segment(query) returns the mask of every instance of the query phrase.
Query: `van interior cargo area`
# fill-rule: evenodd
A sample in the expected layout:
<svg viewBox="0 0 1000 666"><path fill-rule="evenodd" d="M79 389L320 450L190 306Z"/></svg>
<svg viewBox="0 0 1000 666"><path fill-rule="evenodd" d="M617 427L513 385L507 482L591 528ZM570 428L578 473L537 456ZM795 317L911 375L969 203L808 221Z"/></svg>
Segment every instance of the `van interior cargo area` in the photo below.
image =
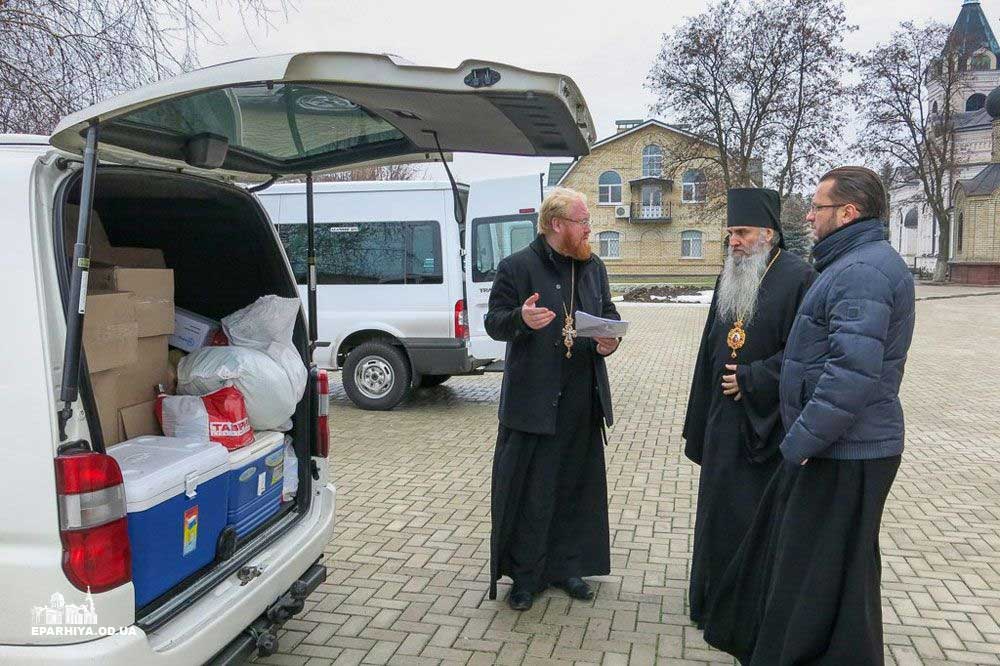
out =
<svg viewBox="0 0 1000 666"><path fill-rule="evenodd" d="M133 168L98 167L90 232L92 281L116 263L118 269L155 269L152 275L172 275L173 306L217 320L255 302L260 296L271 295L298 299L298 293L272 227L253 196L241 188L185 174ZM293 500L282 503L279 511L248 533L239 535L225 550L220 546L211 562L146 604L138 604L137 620L160 613L169 606L180 610L209 589L205 581L228 571L279 535L274 528L296 513L304 513L310 505L312 473L311 457L314 388L310 382L292 417L291 439L297 461L298 490ZM81 393L94 452L108 452L130 436L130 429L145 427L139 434L150 434L147 413L138 425L129 422L130 414L127 409L111 410L101 392L102 360L86 352L80 372ZM57 197L54 238L57 244L63 292L66 299L79 211L81 177L70 178ZM144 353L167 354L167 335L144 337L141 329L134 355L140 364ZM307 368L310 360L308 336L303 315L297 316L292 341ZM86 320L98 306L89 300L84 322L84 348L87 340ZM154 328L146 332L159 335L164 331ZM90 294L101 294L92 284ZM115 303L99 305L114 310ZM170 618L160 617L156 626Z"/></svg>

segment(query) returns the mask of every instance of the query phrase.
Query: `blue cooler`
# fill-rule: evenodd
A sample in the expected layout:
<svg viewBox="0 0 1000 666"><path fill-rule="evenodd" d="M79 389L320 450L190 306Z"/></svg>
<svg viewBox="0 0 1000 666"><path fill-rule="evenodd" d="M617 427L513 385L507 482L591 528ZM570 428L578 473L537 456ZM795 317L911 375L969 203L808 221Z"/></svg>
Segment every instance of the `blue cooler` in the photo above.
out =
<svg viewBox="0 0 1000 666"><path fill-rule="evenodd" d="M275 514L280 506L283 486L284 442L284 433L264 431L255 433L255 439L251 444L229 452L228 465L228 524L234 526L238 537L242 538Z"/></svg>
<svg viewBox="0 0 1000 666"><path fill-rule="evenodd" d="M186 438L156 437L139 437L108 448L108 453L119 463L124 481L136 607L143 607L214 560L219 536L226 524L228 451L219 444Z"/></svg>

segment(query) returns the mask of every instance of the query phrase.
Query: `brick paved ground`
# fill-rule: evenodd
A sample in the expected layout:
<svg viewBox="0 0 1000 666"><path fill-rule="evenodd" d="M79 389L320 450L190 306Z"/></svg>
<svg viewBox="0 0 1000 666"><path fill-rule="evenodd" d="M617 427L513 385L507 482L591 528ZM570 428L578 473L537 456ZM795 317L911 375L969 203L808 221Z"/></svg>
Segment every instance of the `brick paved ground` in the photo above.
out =
<svg viewBox="0 0 1000 666"><path fill-rule="evenodd" d="M529 613L517 614L485 598L488 583L489 475L500 377L454 379L441 387L423 391L392 413L360 412L339 395L333 414L333 471L338 490L337 534L328 549L330 578L310 599L305 613L287 624L280 654L259 662L273 664L536 664L684 664L733 663L726 656L708 648L687 621L685 596L698 470L681 457L680 433L693 357L706 313L705 306L625 305L622 314L633 321L632 335L610 363L619 419L607 450L614 575L599 579L597 600L580 604L555 591L544 594ZM919 302L917 334L903 387L908 421L908 450L888 505L883 527L884 609L888 663L900 665L954 663L1000 664L1000 392L995 375L1000 334L1000 295Z"/></svg>

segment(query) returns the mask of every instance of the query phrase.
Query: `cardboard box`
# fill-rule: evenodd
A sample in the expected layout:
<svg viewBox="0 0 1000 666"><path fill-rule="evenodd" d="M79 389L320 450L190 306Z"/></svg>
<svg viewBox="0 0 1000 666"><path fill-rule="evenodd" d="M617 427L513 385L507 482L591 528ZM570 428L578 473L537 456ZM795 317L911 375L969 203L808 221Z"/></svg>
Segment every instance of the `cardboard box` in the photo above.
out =
<svg viewBox="0 0 1000 666"><path fill-rule="evenodd" d="M189 353L207 345L215 333L221 326L219 322L210 318L179 308L175 308L175 327L174 332L169 341L169 345Z"/></svg>
<svg viewBox="0 0 1000 666"><path fill-rule="evenodd" d="M119 369L118 389L116 406L120 408L154 400L157 394L157 385L170 383L171 376L168 358L168 336L155 336L139 339L137 345L136 359L130 364Z"/></svg>
<svg viewBox="0 0 1000 666"><path fill-rule="evenodd" d="M155 400L121 408L118 412L120 431L122 435L123 441L146 435L163 435L162 431L155 414Z"/></svg>
<svg viewBox="0 0 1000 666"><path fill-rule="evenodd" d="M91 216L90 235L90 261L105 264L139 268L166 268L162 250L145 248L115 247L111 245L102 222L96 211ZM75 244L79 215L79 207L71 204L64 207L65 229L64 235L67 257L72 257Z"/></svg>
<svg viewBox="0 0 1000 666"><path fill-rule="evenodd" d="M174 315L174 276L172 269L131 268L119 266L102 266L93 268L90 272L90 284L93 288L106 291L129 292L135 294L135 306L140 338L172 334L175 328Z"/></svg>
<svg viewBox="0 0 1000 666"><path fill-rule="evenodd" d="M93 396L97 406L98 417L103 435L105 446L110 446L121 441L117 393L119 373L118 369L113 369L90 374L90 378Z"/></svg>
<svg viewBox="0 0 1000 666"><path fill-rule="evenodd" d="M166 267L163 251L159 249L151 248L125 247L111 247L113 260L111 263L117 266L135 268L162 269Z"/></svg>
<svg viewBox="0 0 1000 666"><path fill-rule="evenodd" d="M94 373L134 363L137 359L138 333L134 297L131 293L98 291L87 295L83 334L83 344L87 359L88 371Z"/></svg>

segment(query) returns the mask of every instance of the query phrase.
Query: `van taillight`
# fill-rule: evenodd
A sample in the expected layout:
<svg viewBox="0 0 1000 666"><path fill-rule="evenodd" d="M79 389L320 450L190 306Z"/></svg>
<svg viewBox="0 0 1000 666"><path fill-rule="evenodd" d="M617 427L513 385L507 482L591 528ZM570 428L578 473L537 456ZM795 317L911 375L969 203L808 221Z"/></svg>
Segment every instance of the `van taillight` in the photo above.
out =
<svg viewBox="0 0 1000 666"><path fill-rule="evenodd" d="M125 492L121 472L116 461L108 455L90 452L60 455L55 459L61 541L63 545L63 569L69 581L77 588L84 591L101 592L117 587L131 580L131 551L127 528Z"/></svg>
<svg viewBox="0 0 1000 666"><path fill-rule="evenodd" d="M329 382L327 370L317 370L316 375L318 402L318 407L316 424L315 449L312 455L323 458L327 458L329 453L329 441L330 437L328 417L329 413Z"/></svg>
<svg viewBox="0 0 1000 666"><path fill-rule="evenodd" d="M455 338L468 340L469 336L468 318L464 300L460 300L456 302L454 310L454 322Z"/></svg>

